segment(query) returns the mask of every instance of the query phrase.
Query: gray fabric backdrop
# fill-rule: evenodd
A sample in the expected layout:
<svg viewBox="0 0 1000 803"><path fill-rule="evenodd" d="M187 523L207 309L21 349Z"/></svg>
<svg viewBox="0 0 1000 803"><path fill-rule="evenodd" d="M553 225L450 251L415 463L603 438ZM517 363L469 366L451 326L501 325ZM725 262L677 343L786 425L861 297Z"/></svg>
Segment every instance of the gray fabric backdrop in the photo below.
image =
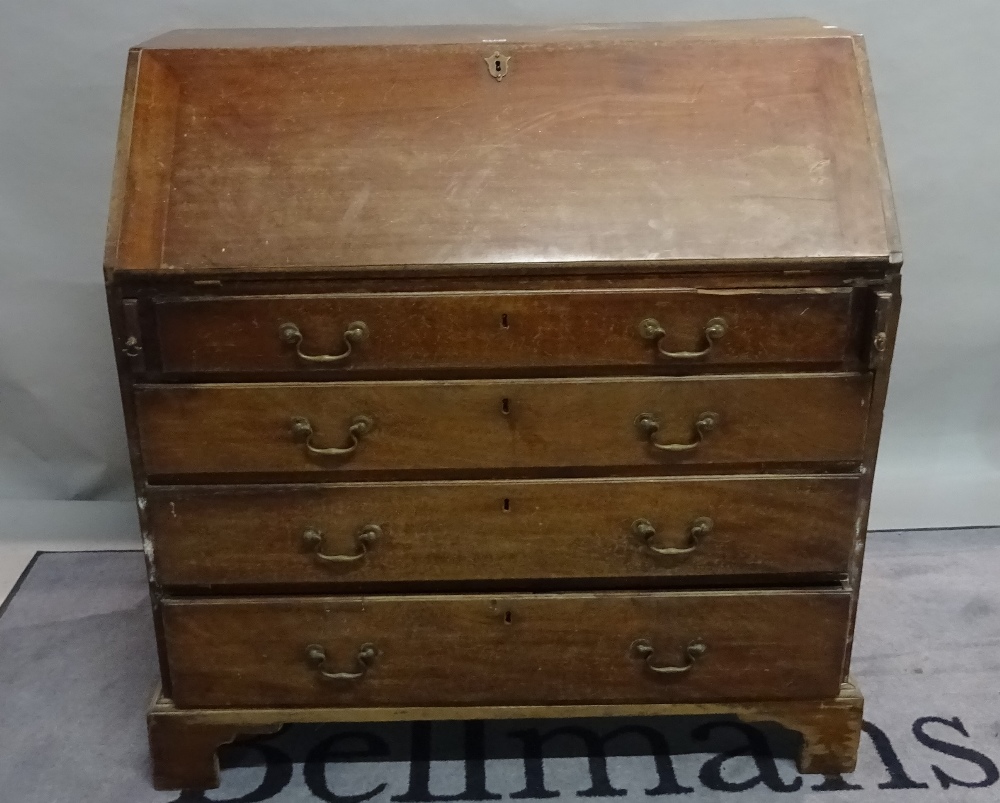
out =
<svg viewBox="0 0 1000 803"><path fill-rule="evenodd" d="M1000 322L995 309L1000 293L1000 273L992 263L1000 248L1000 165L995 144L1000 118L995 82L1000 72L1000 50L994 44L1000 13L997 0L754 0L677 0L667 3L650 0L499 0L347 1L341 0L162 0L142 4L125 0L0 0L0 521L0 540L135 544L124 440L101 283L101 257L126 48L154 34L175 27L282 26L487 22L542 23L808 15L862 31L867 36L904 239L904 309L871 525L882 528L976 525L1000 523L1000 453Z"/></svg>

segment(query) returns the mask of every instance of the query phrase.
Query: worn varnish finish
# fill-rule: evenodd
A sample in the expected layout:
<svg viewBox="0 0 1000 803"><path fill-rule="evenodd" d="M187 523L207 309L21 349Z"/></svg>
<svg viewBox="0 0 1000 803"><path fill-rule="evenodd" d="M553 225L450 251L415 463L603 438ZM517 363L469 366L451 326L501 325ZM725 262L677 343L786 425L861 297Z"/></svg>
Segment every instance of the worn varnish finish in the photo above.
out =
<svg viewBox="0 0 1000 803"><path fill-rule="evenodd" d="M780 591L571 594L546 595L341 597L172 601L165 606L164 621L175 702L186 707L273 706L503 704L580 703L597 698L608 703L755 700L779 695L788 699L832 696L837 694L850 594L844 590ZM305 657L308 645L319 644L327 651L329 672L356 673L358 649L368 642L376 648L369 668L358 679L324 679ZM685 666L687 645L701 640L708 648L685 673L661 675L651 670L632 644L646 638L655 649L649 661L655 666Z"/></svg>
<svg viewBox="0 0 1000 803"><path fill-rule="evenodd" d="M105 258L109 303L159 647L162 688L148 714L154 782L160 788L205 788L218 782L215 748L242 733L266 732L288 722L455 718L733 714L747 721L777 721L802 734L802 772L845 772L854 768L863 704L847 673L870 495L900 301L900 246L863 40L807 19L673 25L174 32L130 51ZM293 417L307 417L314 447L347 447L353 417L364 414L375 422L350 455L311 455ZM657 418L656 442L699 445L687 451L657 451L635 420L643 412ZM497 83L482 60L500 46L509 74ZM716 413L714 428L696 428L705 413Z"/></svg>
<svg viewBox="0 0 1000 803"><path fill-rule="evenodd" d="M377 483L287 487L161 488L147 497L157 576L164 586L275 585L362 588L389 583L419 584L600 578L616 584L666 578L727 575L845 575L854 539L858 476L800 478L664 479ZM358 533L373 523L382 531L358 561L325 563L302 535L311 528L322 532L324 555L359 555ZM706 516L713 522L709 532L692 539L691 524ZM657 534L648 541L634 530L635 521L649 520ZM690 553L665 555L649 549L685 549L698 544Z"/></svg>

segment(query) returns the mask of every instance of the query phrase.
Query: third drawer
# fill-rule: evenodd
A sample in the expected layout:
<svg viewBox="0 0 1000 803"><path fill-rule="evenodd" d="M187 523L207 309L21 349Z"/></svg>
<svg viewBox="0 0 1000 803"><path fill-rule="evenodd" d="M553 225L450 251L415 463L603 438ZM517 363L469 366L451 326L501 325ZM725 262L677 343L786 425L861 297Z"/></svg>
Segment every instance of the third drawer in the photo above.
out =
<svg viewBox="0 0 1000 803"><path fill-rule="evenodd" d="M424 482L254 487L167 487L151 490L146 502L157 578L164 586L236 587L270 586L361 589L394 585L500 584L590 580L599 586L657 584L669 579L844 575L854 540L858 476L846 476Z"/></svg>

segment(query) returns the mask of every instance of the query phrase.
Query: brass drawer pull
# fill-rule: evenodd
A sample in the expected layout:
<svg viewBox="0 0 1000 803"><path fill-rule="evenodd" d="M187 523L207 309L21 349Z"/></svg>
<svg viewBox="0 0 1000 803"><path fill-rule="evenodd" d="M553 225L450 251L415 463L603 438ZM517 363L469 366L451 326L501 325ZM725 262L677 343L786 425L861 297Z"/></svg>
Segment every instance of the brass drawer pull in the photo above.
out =
<svg viewBox="0 0 1000 803"><path fill-rule="evenodd" d="M371 643L365 643L360 648L355 658L358 668L357 672L330 672L326 667L327 658L325 649L320 645L314 643L306 647L308 660L323 678L331 680L353 681L361 679L366 673L375 659L377 652L375 645Z"/></svg>
<svg viewBox="0 0 1000 803"><path fill-rule="evenodd" d="M311 548L318 559L325 562L338 563L359 561L366 556L368 549L382 534L382 529L378 525L370 524L362 526L355 536L357 551L353 554L346 555L340 554L329 554L324 552L324 537L323 532L316 528L310 527L303 532L303 540L306 545Z"/></svg>
<svg viewBox="0 0 1000 803"><path fill-rule="evenodd" d="M694 439L688 443L672 443L668 444L660 443L655 440L655 434L660 430L660 424L657 418L651 413L643 413L636 417L634 423L637 428L648 440L650 444L658 450L675 452L680 451L690 451L696 449L704 439L707 434L715 429L719 423L719 414L712 412L702 412L694 423Z"/></svg>
<svg viewBox="0 0 1000 803"><path fill-rule="evenodd" d="M694 359L702 357L709 353L717 341L725 335L728 327L726 321L720 317L716 317L709 320L704 329L704 337L707 345L701 351L686 351L672 352L664 350L661 342L667 333L655 318L646 318L639 323L639 331L642 338L656 341L657 353L664 357L674 359Z"/></svg>
<svg viewBox="0 0 1000 803"><path fill-rule="evenodd" d="M353 420L347 432L351 442L345 447L327 447L323 448L315 446L313 442L314 433L311 423L307 418L295 416L291 420L291 427L294 438L304 439L304 444L308 453L315 456L343 456L351 454L359 447L361 437L371 432L374 427L373 419L364 415L358 415Z"/></svg>
<svg viewBox="0 0 1000 803"><path fill-rule="evenodd" d="M707 646L700 638L689 643L685 650L687 659L685 664L678 666L659 666L653 663L654 647L648 639L638 639L630 646L638 657L644 659L647 668L658 674L681 674L689 672L695 664L707 651Z"/></svg>
<svg viewBox="0 0 1000 803"><path fill-rule="evenodd" d="M684 547L658 547L652 544L652 540L656 535L655 527L647 519L638 519L634 521L631 528L633 533L645 542L646 549L659 555L679 555L693 552L700 545L700 539L712 532L714 525L713 519L706 517L698 517L688 526L688 545Z"/></svg>
<svg viewBox="0 0 1000 803"><path fill-rule="evenodd" d="M278 331L280 340L287 344L295 346L296 354L301 360L314 363L334 363L346 360L352 355L352 344L364 340L368 335L368 329L364 321L356 321L349 324L343 335L343 341L346 348L341 353L332 355L322 354L307 354L302 351L303 335L296 324L289 322L281 324Z"/></svg>

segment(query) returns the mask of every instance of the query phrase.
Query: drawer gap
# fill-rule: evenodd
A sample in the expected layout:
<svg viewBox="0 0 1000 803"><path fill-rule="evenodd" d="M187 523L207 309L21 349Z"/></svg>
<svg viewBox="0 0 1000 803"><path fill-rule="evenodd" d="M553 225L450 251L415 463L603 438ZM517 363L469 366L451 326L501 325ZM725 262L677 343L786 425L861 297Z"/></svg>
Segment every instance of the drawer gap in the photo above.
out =
<svg viewBox="0 0 1000 803"><path fill-rule="evenodd" d="M840 589L849 587L845 576L800 575L781 574L755 577L751 575L663 578L631 578L625 583L621 578L517 580L436 581L432 583L397 581L389 583L366 582L353 585L340 581L335 586L328 584L233 584L205 586L177 586L161 587L164 596L180 598L206 597L223 598L247 596L260 597L356 597L360 596L428 593L466 595L473 593L505 594L510 593L544 594L563 593L654 591Z"/></svg>
<svg viewBox="0 0 1000 803"><path fill-rule="evenodd" d="M660 466L614 466L502 469L448 471L430 470L356 471L346 470L271 473L255 472L239 473L171 474L150 475L147 482L152 486L180 486L267 484L321 484L333 482L424 481L553 479L600 478L612 474L616 477L646 477L703 476L709 468L713 475L723 476L753 474L808 476L853 475L859 473L860 463L775 462L767 463L700 464Z"/></svg>

